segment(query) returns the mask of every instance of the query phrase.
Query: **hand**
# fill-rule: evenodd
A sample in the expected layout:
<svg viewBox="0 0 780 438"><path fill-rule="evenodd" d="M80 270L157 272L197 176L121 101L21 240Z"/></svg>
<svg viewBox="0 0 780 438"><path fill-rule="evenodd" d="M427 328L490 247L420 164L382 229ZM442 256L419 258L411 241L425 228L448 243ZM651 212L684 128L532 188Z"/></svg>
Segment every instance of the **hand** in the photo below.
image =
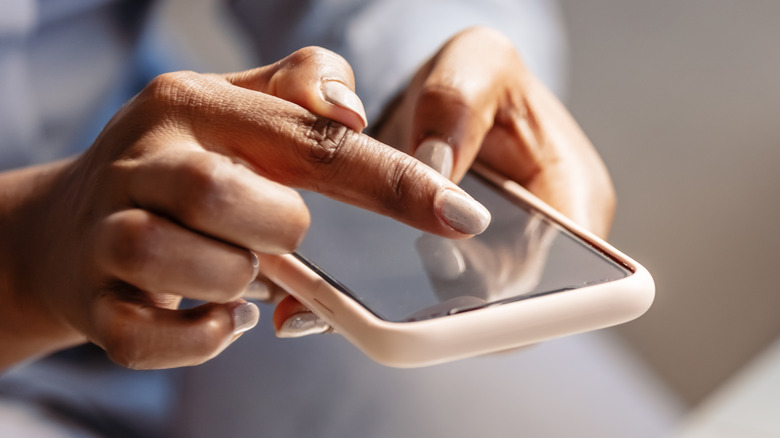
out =
<svg viewBox="0 0 780 438"><path fill-rule="evenodd" d="M2 318L0 366L88 340L100 345L117 363L133 368L161 368L196 364L213 357L258 320L257 308L239 298L258 271L256 253L278 254L294 250L309 225L308 211L293 187L313 190L393 217L425 231L452 238L464 238L485 229L490 215L454 184L412 158L355 131L366 126L361 104L354 94L352 72L344 60L324 49L304 49L275 64L238 74L210 75L182 72L159 76L113 118L92 147L78 158L0 175L0 236L5 244L2 255ZM182 296L207 303L191 309L177 309Z"/></svg>
<svg viewBox="0 0 780 438"><path fill-rule="evenodd" d="M419 158L455 181L459 180L477 159L524 186L549 204L596 234L606 237L611 223L614 207L614 191L606 169L592 145L563 106L528 70L509 40L493 30L482 28L471 28L460 33L447 42L417 73L400 97L397 105L389 110L379 128L377 138Z"/></svg>
<svg viewBox="0 0 780 438"><path fill-rule="evenodd" d="M594 233L607 236L614 210L614 191L607 170L592 145L563 106L527 69L509 40L495 31L484 28L470 28L454 36L418 71L397 102L387 110L377 129L378 139L418 158L454 181L459 181L476 158L524 186L547 203ZM278 336L296 337L329 331L330 326L291 297L280 302L273 318ZM451 244L453 248L474 248L479 244L472 241Z"/></svg>

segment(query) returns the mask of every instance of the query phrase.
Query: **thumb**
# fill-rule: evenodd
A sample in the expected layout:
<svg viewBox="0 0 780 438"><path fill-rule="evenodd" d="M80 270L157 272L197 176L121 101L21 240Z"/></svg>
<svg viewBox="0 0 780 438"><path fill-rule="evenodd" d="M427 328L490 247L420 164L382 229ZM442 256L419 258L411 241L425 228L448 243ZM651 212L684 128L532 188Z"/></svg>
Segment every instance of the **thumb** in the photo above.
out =
<svg viewBox="0 0 780 438"><path fill-rule="evenodd" d="M157 369L196 365L216 356L243 333L256 325L259 318L259 311L256 305L242 300L224 304L208 303L194 308L177 310L162 308L132 300L125 300L117 293L108 293L100 297L93 308L95 325L91 340L103 348L114 361L123 366L135 369Z"/></svg>
<svg viewBox="0 0 780 438"><path fill-rule="evenodd" d="M235 85L255 90L298 104L313 113L328 118L345 125L351 129L360 132L367 126L367 119L362 102L354 91L355 85L354 77L351 67L344 58L333 52L319 47L306 47L269 66L236 74L228 75L227 79Z"/></svg>

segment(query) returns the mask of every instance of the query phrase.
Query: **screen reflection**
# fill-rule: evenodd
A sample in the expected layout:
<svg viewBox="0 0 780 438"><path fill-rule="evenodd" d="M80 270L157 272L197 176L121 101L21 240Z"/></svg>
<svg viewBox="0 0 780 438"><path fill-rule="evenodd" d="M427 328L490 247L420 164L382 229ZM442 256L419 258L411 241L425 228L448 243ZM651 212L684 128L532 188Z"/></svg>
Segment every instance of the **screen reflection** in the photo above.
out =
<svg viewBox="0 0 780 438"><path fill-rule="evenodd" d="M328 274L328 280L381 318L396 322L428 319L476 309L489 305L552 293L573 293L577 288L625 277L628 271L520 201L505 196L479 177L469 173L460 185L490 210L493 218L487 230L482 234L466 240L453 240L427 234L388 218L308 192L301 193L311 212L312 225L298 251L298 256Z"/></svg>

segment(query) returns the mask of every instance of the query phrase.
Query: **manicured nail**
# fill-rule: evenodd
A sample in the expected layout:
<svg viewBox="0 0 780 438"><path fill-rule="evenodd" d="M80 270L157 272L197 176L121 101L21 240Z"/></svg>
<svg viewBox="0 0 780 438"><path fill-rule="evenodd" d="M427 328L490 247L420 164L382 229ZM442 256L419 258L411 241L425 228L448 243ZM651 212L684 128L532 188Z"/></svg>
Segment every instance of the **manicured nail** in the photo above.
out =
<svg viewBox="0 0 780 438"><path fill-rule="evenodd" d="M329 80L322 83L321 88L322 93L325 100L333 104L349 110L359 116L362 122L364 129L367 125L367 117L362 102L355 92L341 82L334 80Z"/></svg>
<svg viewBox="0 0 780 438"><path fill-rule="evenodd" d="M234 327L233 334L236 335L242 333L255 327L258 322L260 314L259 308L255 304L248 302L243 302L233 307L232 314Z"/></svg>
<svg viewBox="0 0 780 438"><path fill-rule="evenodd" d="M432 168L447 178L450 178L453 166L453 151L451 146L442 140L436 139L428 139L421 143L418 147L415 153L415 158Z"/></svg>
<svg viewBox="0 0 780 438"><path fill-rule="evenodd" d="M256 254L252 251L250 251L252 268L253 270L251 278L251 282L255 280L259 273L259 260Z"/></svg>
<svg viewBox="0 0 780 438"><path fill-rule="evenodd" d="M490 212L485 207L475 200L467 195L448 188L444 188L438 192L433 203L440 218L444 223L452 228L465 234L478 234L484 231L489 225L491 218Z"/></svg>
<svg viewBox="0 0 780 438"><path fill-rule="evenodd" d="M425 234L416 241L416 247L425 268L425 269L432 277L445 280L454 280L460 277L466 271L466 263L463 255L453 240L440 237L428 234Z"/></svg>
<svg viewBox="0 0 780 438"><path fill-rule="evenodd" d="M296 338L314 334L326 333L332 331L332 327L327 323L312 312L301 312L291 316L285 321L275 335L280 338Z"/></svg>
<svg viewBox="0 0 780 438"><path fill-rule="evenodd" d="M270 301L272 296L272 292L270 288L267 283L257 280L253 280L247 287L242 295L242 298L255 300L262 301Z"/></svg>

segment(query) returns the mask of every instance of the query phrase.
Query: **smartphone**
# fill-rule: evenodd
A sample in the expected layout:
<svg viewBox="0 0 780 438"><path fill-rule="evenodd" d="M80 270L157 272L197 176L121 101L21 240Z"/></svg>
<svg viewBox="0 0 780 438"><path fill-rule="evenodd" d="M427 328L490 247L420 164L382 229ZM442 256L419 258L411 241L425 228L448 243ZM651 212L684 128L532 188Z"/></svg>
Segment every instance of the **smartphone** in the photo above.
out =
<svg viewBox="0 0 780 438"><path fill-rule="evenodd" d="M647 270L605 242L573 223L517 184L478 164L461 181L460 186L492 212L492 221L484 233L465 240L453 240L430 235L386 217L309 192L301 193L313 217L310 228L298 250L290 255L261 257L261 269L267 276L289 292L375 361L393 367L425 366L526 345L561 336L607 327L634 319L646 311L654 299L654 283Z"/></svg>

